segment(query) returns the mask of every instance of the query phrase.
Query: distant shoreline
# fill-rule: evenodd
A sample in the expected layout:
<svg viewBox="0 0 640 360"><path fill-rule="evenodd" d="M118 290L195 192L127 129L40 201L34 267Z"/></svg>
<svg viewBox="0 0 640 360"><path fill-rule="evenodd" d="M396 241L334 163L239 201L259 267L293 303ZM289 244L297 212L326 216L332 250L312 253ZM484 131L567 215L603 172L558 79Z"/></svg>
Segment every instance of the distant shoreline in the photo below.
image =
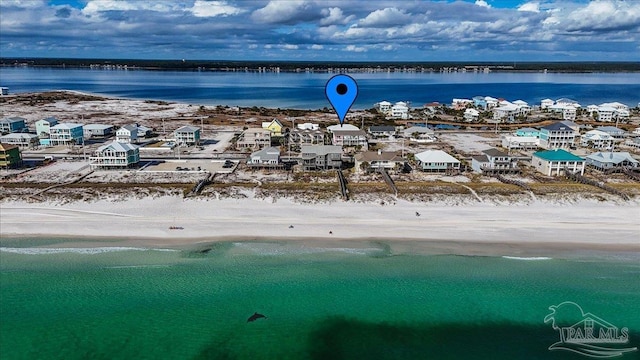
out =
<svg viewBox="0 0 640 360"><path fill-rule="evenodd" d="M54 68L83 68L140 70L159 71L194 71L217 72L245 72L332 73L337 72L366 73L407 72L411 73L450 72L540 72L563 73L617 73L640 72L640 62L488 62L480 61L452 62L441 61L427 62L329 62L301 61L237 61L215 60L147 60L125 59L79 59L57 58L0 58L0 67L31 67Z"/></svg>

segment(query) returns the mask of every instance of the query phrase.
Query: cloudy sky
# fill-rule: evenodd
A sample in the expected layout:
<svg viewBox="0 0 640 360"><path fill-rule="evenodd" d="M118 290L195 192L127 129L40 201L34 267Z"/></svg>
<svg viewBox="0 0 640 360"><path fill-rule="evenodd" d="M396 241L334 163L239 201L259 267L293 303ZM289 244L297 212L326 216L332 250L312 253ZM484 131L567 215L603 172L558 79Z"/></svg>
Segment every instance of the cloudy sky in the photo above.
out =
<svg viewBox="0 0 640 360"><path fill-rule="evenodd" d="M430 1L410 0L271 0L42 0L0 0L0 55L4 57L62 57L95 58L253 60L428 61L596 61L601 60L640 61L640 0L503 0Z"/></svg>

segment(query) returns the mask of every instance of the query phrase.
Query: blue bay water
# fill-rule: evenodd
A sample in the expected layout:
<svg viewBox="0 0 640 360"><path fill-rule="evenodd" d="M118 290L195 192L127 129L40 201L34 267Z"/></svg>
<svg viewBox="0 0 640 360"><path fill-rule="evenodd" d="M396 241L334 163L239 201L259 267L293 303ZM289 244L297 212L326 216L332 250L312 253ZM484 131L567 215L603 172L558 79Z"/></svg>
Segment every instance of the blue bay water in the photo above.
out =
<svg viewBox="0 0 640 360"><path fill-rule="evenodd" d="M0 83L14 93L55 90L74 90L127 98L175 101L206 105L255 106L306 109L317 109L329 106L324 94L324 85L332 75L323 73L178 72L174 71L108 70L4 67L0 69ZM579 74L557 73L384 73L362 74L351 74L358 81L359 93L353 109L365 109L382 100L397 101L410 101L416 106L435 101L447 104L454 98L470 98L477 95L490 96L512 100L520 99L537 105L544 98L557 99L563 97L575 99L584 106L603 102L618 101L633 107L640 103L640 73L589 73Z"/></svg>
<svg viewBox="0 0 640 360"><path fill-rule="evenodd" d="M543 321L551 306L570 300L618 327L629 327L632 346L640 345L640 254L593 254L527 261L515 258L417 254L390 254L383 243L366 243L356 249L316 249L284 243L223 243L176 251L165 251L123 248L113 250L81 248L51 251L16 246L34 246L42 241L35 239L28 242L3 241L0 251L0 358L9 359L373 359L579 359L568 352L549 352L548 347L559 339L557 333ZM268 317L248 324L247 318L256 311ZM639 358L637 352L624 359Z"/></svg>

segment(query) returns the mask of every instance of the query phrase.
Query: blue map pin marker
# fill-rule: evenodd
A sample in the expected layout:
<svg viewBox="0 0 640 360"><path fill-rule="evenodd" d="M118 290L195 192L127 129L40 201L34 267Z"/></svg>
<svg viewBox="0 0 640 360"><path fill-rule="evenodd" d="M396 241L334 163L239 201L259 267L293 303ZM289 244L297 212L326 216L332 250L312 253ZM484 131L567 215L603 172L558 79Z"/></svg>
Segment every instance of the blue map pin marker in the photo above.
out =
<svg viewBox="0 0 640 360"><path fill-rule="evenodd" d="M325 89L325 93L328 100L337 114L341 125L344 123L345 116L355 101L358 94L358 88L354 79L348 75L340 74L332 77L326 84Z"/></svg>

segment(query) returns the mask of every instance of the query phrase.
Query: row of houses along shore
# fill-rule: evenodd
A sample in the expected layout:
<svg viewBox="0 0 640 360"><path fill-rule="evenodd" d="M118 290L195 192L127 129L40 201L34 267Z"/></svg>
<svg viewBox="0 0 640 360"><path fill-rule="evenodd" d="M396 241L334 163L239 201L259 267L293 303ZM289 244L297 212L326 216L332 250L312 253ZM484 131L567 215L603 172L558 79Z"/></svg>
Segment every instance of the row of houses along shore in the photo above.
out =
<svg viewBox="0 0 640 360"><path fill-rule="evenodd" d="M148 159L195 159L226 160L225 167L236 170L239 164L249 169L324 171L353 167L357 171L367 172L385 170L391 172L419 171L448 174L469 173L519 173L524 165L546 176L584 174L586 167L602 172L616 169L639 170L637 153L640 148L640 127L630 131L604 124L615 120L629 121L629 111L615 102L592 108L601 126L587 128L568 118L539 127L524 127L511 131L490 135L484 149L462 149L450 138L466 132L458 129L440 128L410 121L400 125L377 125L361 128L350 124L326 126L320 123L309 122L288 126L278 119L264 122L258 127L250 127L235 132L228 142L228 146L211 151L212 144L220 144L219 132L211 132L211 137L205 137L200 127L189 125L179 127L160 137L153 129L135 123L119 127L106 124L83 124L66 122L50 117L30 123L20 117L10 117L0 120L0 167L7 169L28 166L23 157L32 160L40 154L52 154L54 149L62 155L43 155L43 160L57 158L86 161L93 170L133 170L150 167ZM475 97L470 102L455 98L450 107L468 110L480 107L500 113L517 106L521 111L529 111L523 102L493 104L492 97ZM579 108L579 104L559 99L541 111L562 111L567 107ZM411 105L407 101L390 106L403 111ZM386 115L389 103L378 104L377 109ZM614 109L612 117L599 114ZM389 117L398 117L392 111Z"/></svg>

